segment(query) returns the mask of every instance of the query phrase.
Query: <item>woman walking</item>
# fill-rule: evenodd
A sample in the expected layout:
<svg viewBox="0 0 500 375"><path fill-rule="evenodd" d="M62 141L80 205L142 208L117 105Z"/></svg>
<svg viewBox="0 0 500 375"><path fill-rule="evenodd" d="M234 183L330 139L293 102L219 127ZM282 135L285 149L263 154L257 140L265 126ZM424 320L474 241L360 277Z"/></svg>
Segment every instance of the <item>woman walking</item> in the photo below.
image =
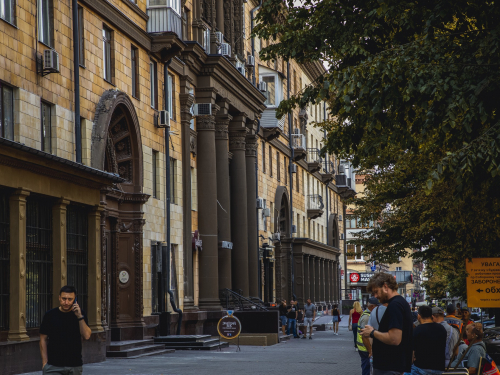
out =
<svg viewBox="0 0 500 375"><path fill-rule="evenodd" d="M280 305L279 308L280 321L282 329L282 334L286 336L287 317L286 318L287 312L287 304L286 300L283 300Z"/></svg>
<svg viewBox="0 0 500 375"><path fill-rule="evenodd" d="M337 305L334 305L332 311L332 315L333 331L334 335L338 335L338 329L340 317L340 313L337 307Z"/></svg>
<svg viewBox="0 0 500 375"><path fill-rule="evenodd" d="M353 309L350 310L349 321L349 325L353 324L352 325L352 330L354 338L354 346L356 350L357 351L358 351L357 346L357 338L358 322L361 315L363 311L362 309L359 301L355 301L353 305Z"/></svg>

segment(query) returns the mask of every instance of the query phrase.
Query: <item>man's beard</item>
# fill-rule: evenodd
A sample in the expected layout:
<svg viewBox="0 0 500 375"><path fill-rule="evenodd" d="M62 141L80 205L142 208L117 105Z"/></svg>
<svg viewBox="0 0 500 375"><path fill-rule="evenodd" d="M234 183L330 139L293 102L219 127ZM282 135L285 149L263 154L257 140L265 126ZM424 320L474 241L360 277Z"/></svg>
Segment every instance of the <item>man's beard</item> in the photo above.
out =
<svg viewBox="0 0 500 375"><path fill-rule="evenodd" d="M390 298L388 297L388 293L384 292L384 290L382 289L380 289L380 293L377 294L379 294L378 297L380 303L383 304L388 302Z"/></svg>

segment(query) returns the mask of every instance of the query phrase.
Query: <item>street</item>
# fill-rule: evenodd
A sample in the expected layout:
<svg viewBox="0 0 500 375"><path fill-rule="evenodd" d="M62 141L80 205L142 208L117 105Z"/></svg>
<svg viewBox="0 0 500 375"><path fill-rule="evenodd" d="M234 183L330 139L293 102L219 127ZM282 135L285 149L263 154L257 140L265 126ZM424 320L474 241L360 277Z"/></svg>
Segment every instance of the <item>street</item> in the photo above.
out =
<svg viewBox="0 0 500 375"><path fill-rule="evenodd" d="M143 374L167 374L171 375L212 374L224 375L235 374L241 375L252 374L283 373L288 375L297 374L329 374L356 375L360 374L360 358L353 346L353 335L347 328L348 317L344 317L339 332L339 336L334 336L331 330L314 333L313 340L293 339L270 347L242 346L240 352L236 352L236 346L232 345L221 352L215 351L177 351L171 354L160 355L128 360L118 359L109 359L102 363L84 365L84 373L94 375ZM325 323L330 321L331 317L322 317L317 320L318 323ZM28 375L42 374L35 372Z"/></svg>

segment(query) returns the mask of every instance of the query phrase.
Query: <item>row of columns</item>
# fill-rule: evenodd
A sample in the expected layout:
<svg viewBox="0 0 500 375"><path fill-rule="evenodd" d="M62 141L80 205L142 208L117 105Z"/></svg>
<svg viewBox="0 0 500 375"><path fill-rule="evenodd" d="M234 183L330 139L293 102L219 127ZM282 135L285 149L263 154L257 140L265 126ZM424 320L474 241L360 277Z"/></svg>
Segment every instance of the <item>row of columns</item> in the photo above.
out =
<svg viewBox="0 0 500 375"><path fill-rule="evenodd" d="M10 287L9 324L8 341L24 341L29 340L26 328L26 228L26 210L27 200L30 195L30 191L26 189L19 189L10 195L9 201L10 209ZM102 330L100 306L101 306L101 253L100 228L102 207L96 207L88 213L88 309L87 313L90 327L94 333ZM62 198L52 207L52 235L53 251L52 284L53 306L59 306L58 296L60 288L67 284L67 250L66 241L67 237L66 214L69 200Z"/></svg>

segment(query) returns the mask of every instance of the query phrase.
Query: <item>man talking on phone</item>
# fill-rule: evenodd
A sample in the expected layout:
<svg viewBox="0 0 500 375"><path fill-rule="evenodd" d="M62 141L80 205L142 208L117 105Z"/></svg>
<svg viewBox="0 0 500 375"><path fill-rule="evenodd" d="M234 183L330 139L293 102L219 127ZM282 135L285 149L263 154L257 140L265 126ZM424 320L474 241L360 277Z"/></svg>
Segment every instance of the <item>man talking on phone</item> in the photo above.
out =
<svg viewBox="0 0 500 375"><path fill-rule="evenodd" d="M88 326L88 321L87 317L78 304L76 298L76 289L72 286L65 286L60 289L59 298L60 306L45 313L39 332L40 334L40 349L42 360L42 364L43 374L78 375L82 374L83 368L82 353L82 338L88 340L91 335L91 330Z"/></svg>

